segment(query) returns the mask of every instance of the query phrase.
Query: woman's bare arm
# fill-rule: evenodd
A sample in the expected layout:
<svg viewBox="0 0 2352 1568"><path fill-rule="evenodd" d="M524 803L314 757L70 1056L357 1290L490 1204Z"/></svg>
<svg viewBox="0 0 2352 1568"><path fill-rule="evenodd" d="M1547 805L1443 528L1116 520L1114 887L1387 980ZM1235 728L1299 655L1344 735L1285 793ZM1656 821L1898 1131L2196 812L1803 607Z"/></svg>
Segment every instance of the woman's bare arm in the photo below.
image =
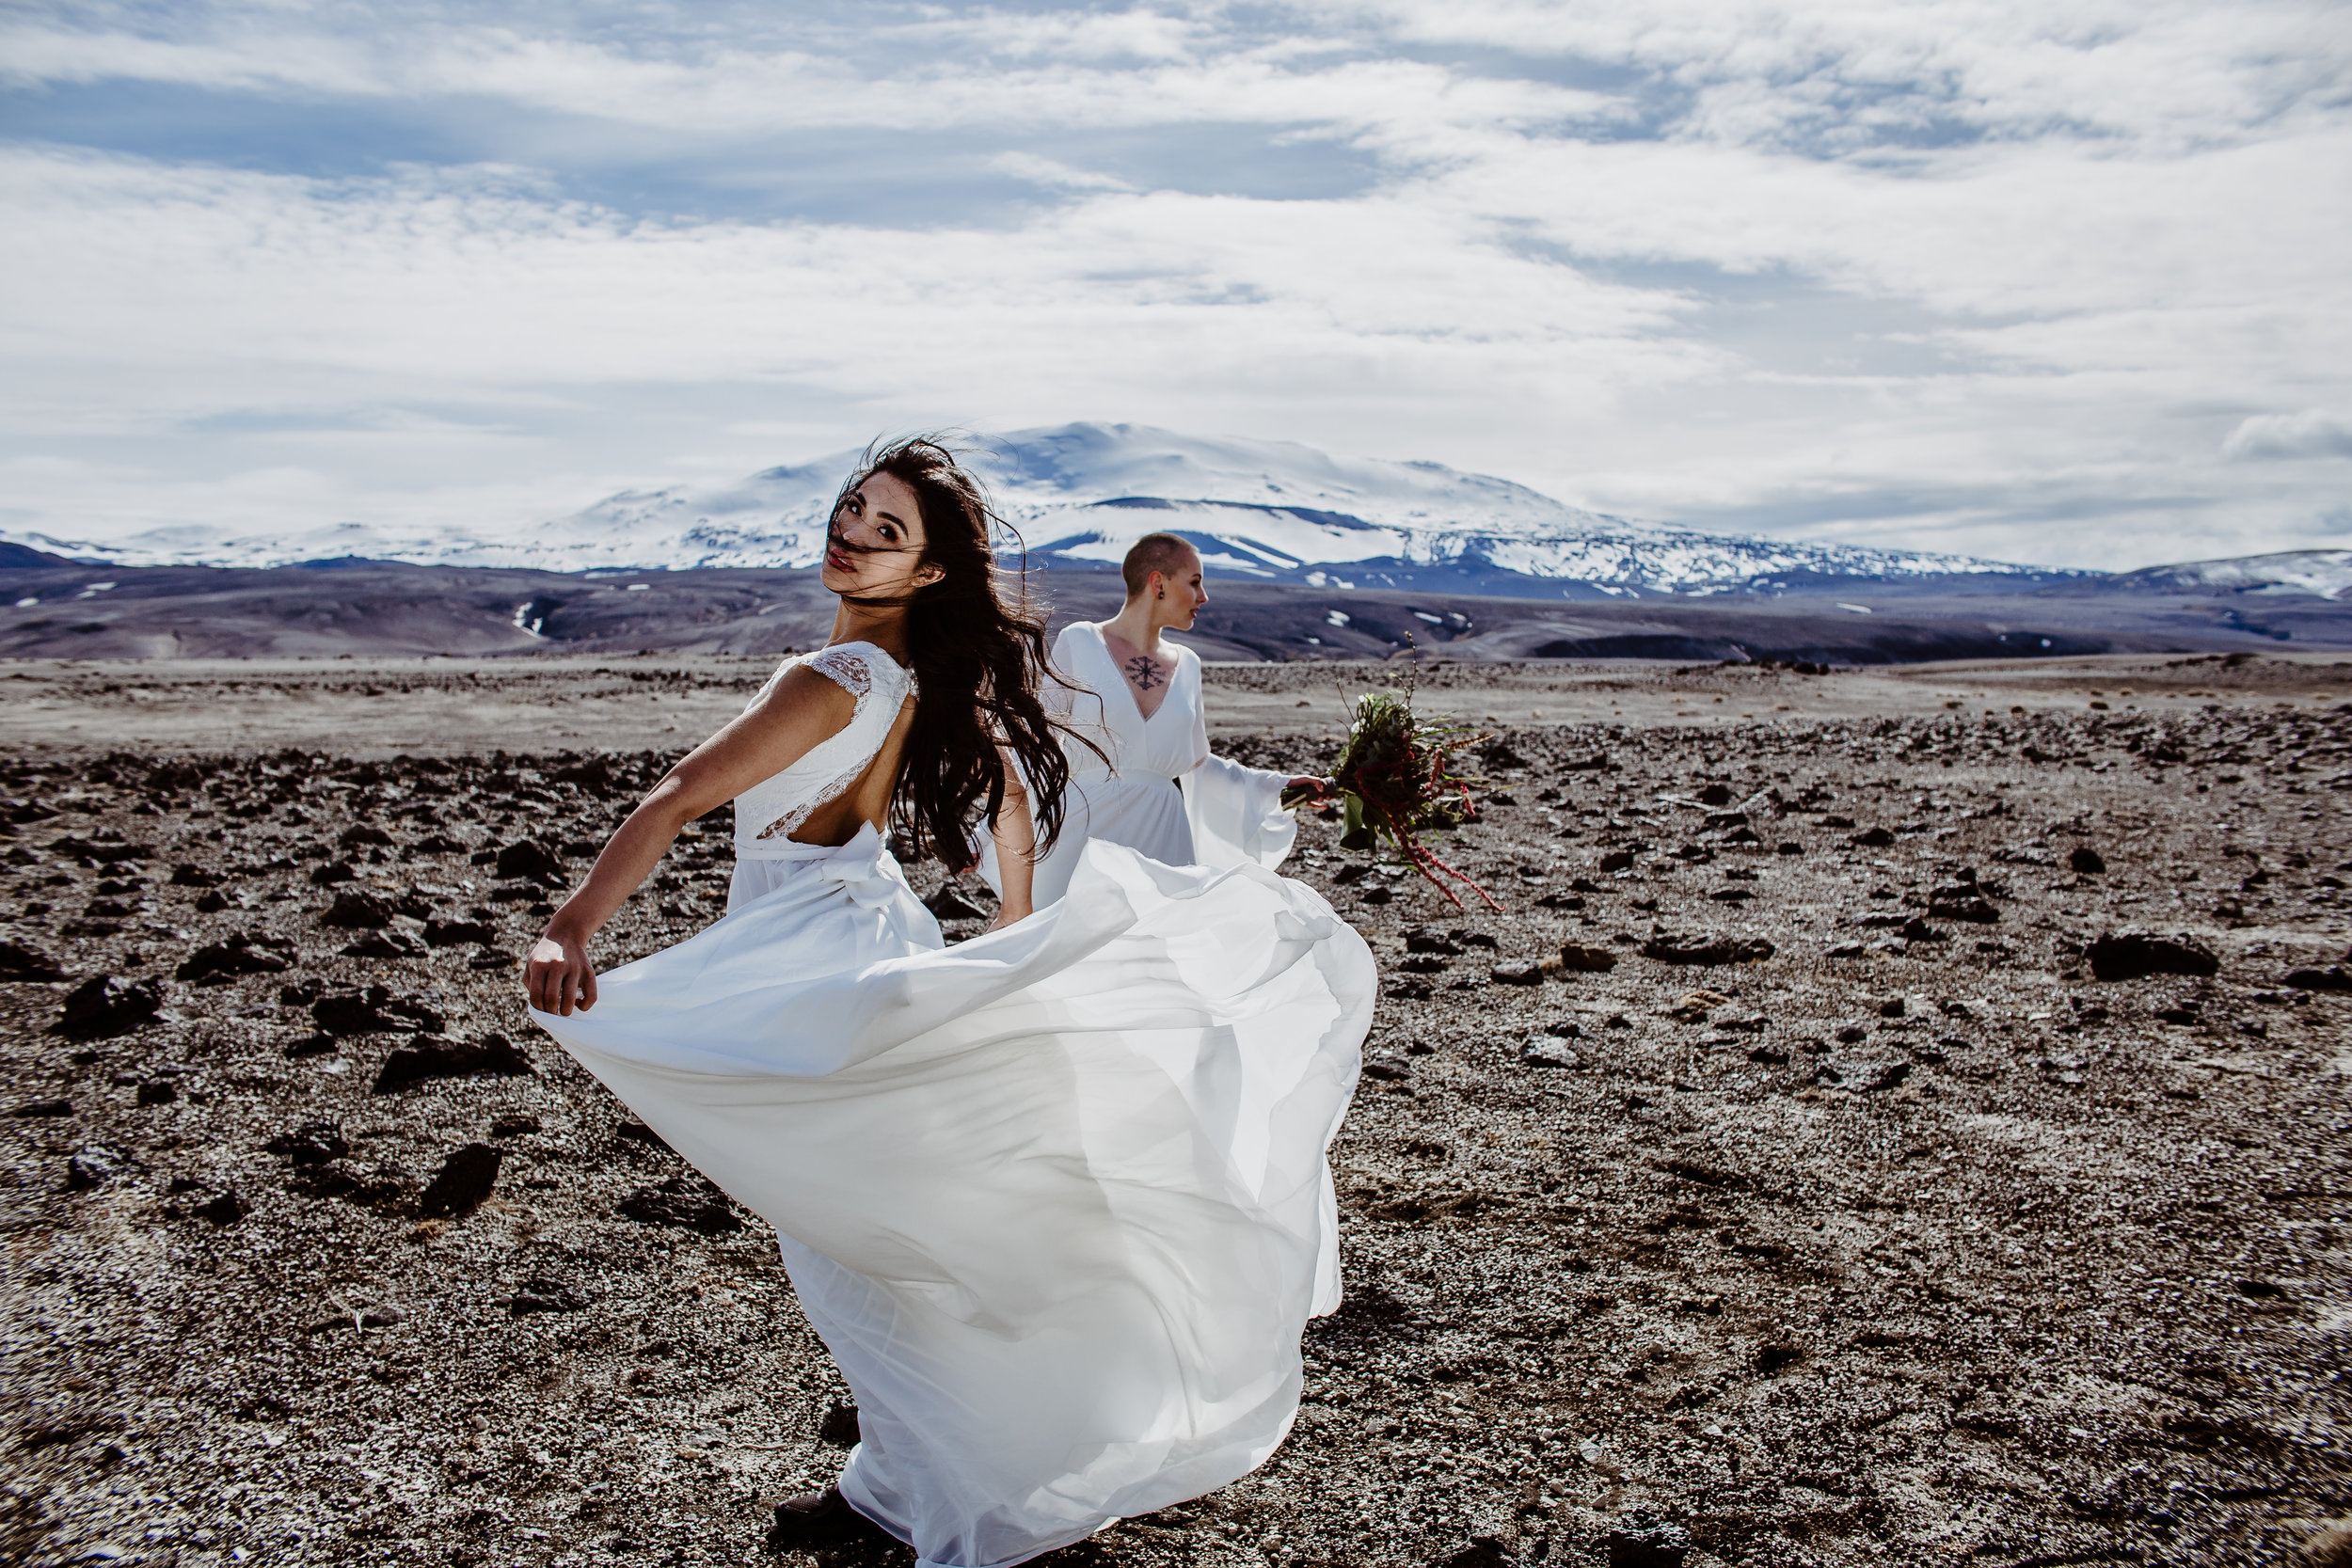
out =
<svg viewBox="0 0 2352 1568"><path fill-rule="evenodd" d="M608 842L582 885L557 911L530 956L525 981L532 1006L562 1016L594 1006L597 987L585 945L659 863L684 825L791 765L850 721L855 701L841 686L817 672L796 666L760 700L683 758L658 783Z"/></svg>
<svg viewBox="0 0 2352 1568"><path fill-rule="evenodd" d="M990 929L999 928L1027 917L1033 911L1033 883L1036 839L1028 798L1010 753L1005 755L1006 795L993 828L1001 892L999 911Z"/></svg>

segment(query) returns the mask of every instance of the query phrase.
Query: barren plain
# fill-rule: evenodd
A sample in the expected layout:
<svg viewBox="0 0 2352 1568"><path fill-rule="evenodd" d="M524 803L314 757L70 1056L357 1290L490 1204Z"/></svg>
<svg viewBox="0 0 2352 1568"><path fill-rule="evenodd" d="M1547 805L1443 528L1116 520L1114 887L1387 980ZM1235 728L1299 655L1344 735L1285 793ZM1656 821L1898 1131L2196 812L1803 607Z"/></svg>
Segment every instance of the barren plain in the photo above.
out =
<svg viewBox="0 0 2352 1568"><path fill-rule="evenodd" d="M1418 701L1485 730L1479 817L1438 847L1506 908L1455 910L1414 875L1337 848L1335 823L1310 817L1292 864L1373 941L1384 987L1357 1104L1332 1154L1343 1207L1348 1304L1307 1334L1305 1402L1292 1440L1255 1476L1044 1560L1059 1565L1420 1566L2344 1561L2352 1551L2351 1300L2352 664L2238 655L1804 671L1756 666L1433 664ZM522 1021L516 956L638 792L760 684L765 658L550 658L20 663L0 678L0 1011L8 1074L0 1164L8 1291L0 1406L0 1559L29 1563L905 1563L910 1556L853 1542L778 1558L761 1544L771 1502L826 1479L853 1431L836 1373L798 1316L771 1243ZM1405 678L1395 666L1214 666L1218 746L1258 765L1310 768L1332 754L1345 686ZM694 832L605 938L607 964L675 941L717 913L728 859L722 818ZM939 902L952 939L979 929L970 884Z"/></svg>

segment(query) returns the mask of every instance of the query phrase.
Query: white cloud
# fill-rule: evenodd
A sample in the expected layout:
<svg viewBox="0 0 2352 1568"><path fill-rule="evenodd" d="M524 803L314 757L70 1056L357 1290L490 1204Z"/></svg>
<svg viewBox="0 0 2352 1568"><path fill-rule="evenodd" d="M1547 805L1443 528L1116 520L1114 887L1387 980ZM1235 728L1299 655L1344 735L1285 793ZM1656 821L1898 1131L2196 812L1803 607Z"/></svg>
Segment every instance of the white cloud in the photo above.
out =
<svg viewBox="0 0 2352 1568"><path fill-rule="evenodd" d="M2352 456L2352 421L2325 409L2310 408L2297 413L2250 416L2236 426L2224 440L2223 454L2233 459L2248 460L2331 456Z"/></svg>
<svg viewBox="0 0 2352 1568"><path fill-rule="evenodd" d="M0 30L0 72L36 135L51 96L103 89L125 106L120 137L81 148L65 133L0 149L0 345L17 370L0 409L18 511L62 535L234 514L297 524L466 509L544 515L625 483L721 478L912 425L1124 418L1484 467L1608 511L2089 565L2306 544L2344 526L2326 467L2241 460L2343 451L2352 382L2352 205L2315 199L2352 160L2352 38L2328 4L2026 6L2021 0L1931 0L1905 8L1666 0L1637 8L1313 2L1262 10L1209 3L1066 11L878 6L812 18L771 7L643 8L570 29L531 10L243 7L25 8ZM295 118L283 158L201 139L243 104ZM209 94L196 131L139 135L141 93ZM844 193L761 211L746 190Z"/></svg>

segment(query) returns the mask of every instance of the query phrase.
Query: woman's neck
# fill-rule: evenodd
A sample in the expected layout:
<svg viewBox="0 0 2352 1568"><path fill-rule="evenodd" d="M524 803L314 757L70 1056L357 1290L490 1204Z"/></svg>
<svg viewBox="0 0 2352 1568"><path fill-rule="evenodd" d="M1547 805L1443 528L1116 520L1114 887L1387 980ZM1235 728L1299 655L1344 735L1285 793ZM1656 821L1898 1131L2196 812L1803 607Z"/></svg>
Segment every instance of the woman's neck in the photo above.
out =
<svg viewBox="0 0 2352 1568"><path fill-rule="evenodd" d="M1155 658L1161 657L1161 627L1153 614L1154 601L1140 595L1128 601L1117 614L1100 625L1136 651Z"/></svg>
<svg viewBox="0 0 2352 1568"><path fill-rule="evenodd" d="M907 612L905 607L867 608L843 601L837 605L835 620L828 639L828 645L852 641L866 642L880 648L903 663L907 651Z"/></svg>

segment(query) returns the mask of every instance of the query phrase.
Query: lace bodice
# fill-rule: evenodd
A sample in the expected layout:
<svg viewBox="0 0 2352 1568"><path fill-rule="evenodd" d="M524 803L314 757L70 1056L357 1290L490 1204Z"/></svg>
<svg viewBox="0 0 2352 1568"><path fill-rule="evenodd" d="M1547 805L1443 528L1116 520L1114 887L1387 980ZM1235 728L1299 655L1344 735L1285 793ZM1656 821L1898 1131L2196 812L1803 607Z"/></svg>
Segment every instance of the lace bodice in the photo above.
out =
<svg viewBox="0 0 2352 1568"><path fill-rule="evenodd" d="M738 857L755 857L779 849L817 808L839 797L861 776L882 748L914 685L914 675L880 648L866 642L847 642L786 658L753 701L756 705L795 665L803 665L836 682L854 697L854 709L849 723L787 768L735 798L735 841Z"/></svg>

